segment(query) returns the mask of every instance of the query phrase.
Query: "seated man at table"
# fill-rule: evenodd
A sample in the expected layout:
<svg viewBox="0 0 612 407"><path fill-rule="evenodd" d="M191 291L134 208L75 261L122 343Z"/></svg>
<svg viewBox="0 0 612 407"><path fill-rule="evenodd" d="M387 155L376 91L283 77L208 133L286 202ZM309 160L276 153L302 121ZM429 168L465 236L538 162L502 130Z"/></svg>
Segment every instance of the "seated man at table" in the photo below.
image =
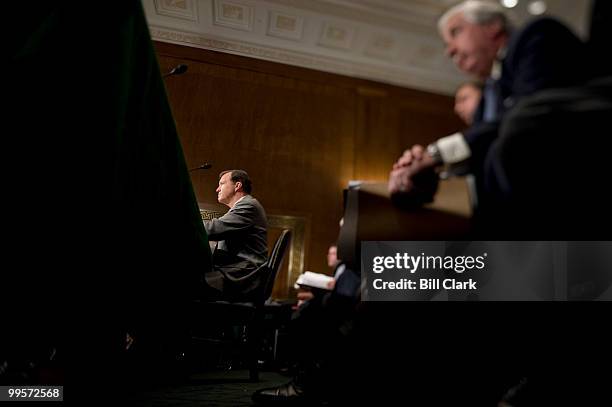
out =
<svg viewBox="0 0 612 407"><path fill-rule="evenodd" d="M556 158L573 154L574 144L569 141L567 131L573 115L563 115L563 126L558 119L554 128L549 125L545 130L533 131L534 136L521 145L521 151L515 153L518 138L508 141L512 134L527 134L529 126L534 126L536 122L542 124L553 105L534 106L535 110L525 111L523 105L545 90L582 86L591 75L591 67L583 63L587 55L584 43L567 27L559 21L546 17L534 19L520 28L513 27L506 9L496 3L477 0L468 0L450 8L439 20L438 27L448 55L462 72L485 82L482 99L469 129L444 137L424 148L418 144L406 150L390 171L389 189L396 203L405 208L416 207L433 200L438 180L434 167L463 165L474 176L478 203L474 213L474 234L506 241L512 233L514 241L525 239L525 231L539 231L538 241L545 233L548 237L567 213L584 202L586 194L576 193L556 197L554 193L565 190L565 186L572 183L565 178L547 174L549 169L559 167ZM582 186L585 180L594 179L598 171L583 169L592 168L591 161L578 157L582 161L572 163L583 175L572 180ZM513 168L507 164L510 156L512 163L519 163L520 174L526 182L517 184L509 173ZM555 154L532 154L555 143ZM584 130L593 120L582 120L580 134L590 134ZM525 117L511 120L518 112L525 112ZM550 134L556 135L551 143L546 137Z"/></svg>
<svg viewBox="0 0 612 407"><path fill-rule="evenodd" d="M205 222L205 227L210 240L218 242L213 255L213 270L205 274L206 283L211 287L209 298L239 301L246 301L253 300L263 288L267 277L266 267L262 267L267 259L267 221L266 214L262 206L251 194L252 184L248 174L242 170L230 170L222 172L219 176L219 184L216 190L219 202L228 206L230 210L220 218Z"/></svg>

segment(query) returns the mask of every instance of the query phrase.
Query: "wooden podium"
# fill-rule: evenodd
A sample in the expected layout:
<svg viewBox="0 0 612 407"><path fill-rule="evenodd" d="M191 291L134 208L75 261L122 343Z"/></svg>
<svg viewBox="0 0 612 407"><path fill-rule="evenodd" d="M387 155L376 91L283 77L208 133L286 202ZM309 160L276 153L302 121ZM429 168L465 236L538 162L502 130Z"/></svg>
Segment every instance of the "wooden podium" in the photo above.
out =
<svg viewBox="0 0 612 407"><path fill-rule="evenodd" d="M391 202L386 183L364 183L346 190L344 220L338 240L338 254L341 259L352 267L358 268L360 263L360 247L362 241L400 241L423 240L466 240L470 229L471 208L466 180L462 177L441 181L434 202L417 209L403 210L397 207Z"/></svg>

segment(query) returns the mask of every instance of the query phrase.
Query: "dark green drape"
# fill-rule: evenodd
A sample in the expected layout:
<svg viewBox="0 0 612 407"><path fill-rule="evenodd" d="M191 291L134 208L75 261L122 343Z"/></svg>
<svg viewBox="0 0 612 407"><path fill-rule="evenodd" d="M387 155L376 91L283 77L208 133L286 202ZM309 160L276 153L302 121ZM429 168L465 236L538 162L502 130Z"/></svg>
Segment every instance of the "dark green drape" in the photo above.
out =
<svg viewBox="0 0 612 407"><path fill-rule="evenodd" d="M12 337L24 347L22 338L58 337L57 332L68 332L70 328L89 329L88 340L97 342L102 348L127 329L161 329L182 312L184 303L199 296L204 272L210 269L211 255L156 58L140 2L132 0L84 11L82 2L46 2L11 5L8 14L18 22L10 31L8 72L3 76L6 86L3 140L2 181L4 195L2 217L6 261L16 265L3 273L2 287L14 295L4 296L6 308L16 317L37 318L38 323L24 331L16 328Z"/></svg>

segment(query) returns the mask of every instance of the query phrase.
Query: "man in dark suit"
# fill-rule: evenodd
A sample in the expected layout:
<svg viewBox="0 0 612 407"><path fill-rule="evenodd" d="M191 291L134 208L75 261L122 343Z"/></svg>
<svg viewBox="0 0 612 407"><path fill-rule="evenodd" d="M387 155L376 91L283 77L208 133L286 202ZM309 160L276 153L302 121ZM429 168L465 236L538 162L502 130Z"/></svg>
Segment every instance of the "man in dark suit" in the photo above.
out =
<svg viewBox="0 0 612 407"><path fill-rule="evenodd" d="M468 126L472 124L482 97L483 85L479 82L471 81L464 83L458 87L455 93L455 99L454 110L457 116Z"/></svg>
<svg viewBox="0 0 612 407"><path fill-rule="evenodd" d="M549 18L536 19L517 32L508 24L502 8L492 3L467 1L449 10L440 21L439 29L447 45L447 52L462 71L486 81L483 100L472 127L452 139L440 140L427 149L416 145L397 161L391 173L389 190L404 200L422 202L432 198L421 193L434 191L426 187L437 179L432 168L440 163L455 164L467 159L477 181L479 205L474 218L477 236L489 240L563 240L568 235L582 239L594 233L585 231L584 225L603 224L611 222L601 193L608 140L596 129L607 128L601 112L603 88L596 93L573 91L590 77L584 45L563 25ZM599 313L571 313L566 307L561 315L530 306L527 311L488 307L487 313L503 323L501 329L510 336L496 339L496 348L485 353L475 345L475 338L485 337L495 330L480 322L472 324L463 319L460 326L467 344L461 348L471 356L462 363L473 365L478 389L468 383L465 387L488 404L471 401L471 405L494 405L497 391L515 381L505 398L512 406L566 404L571 395L578 395L579 405L593 405L594 394L604 391L595 373L595 366L601 365L606 349L599 340ZM585 288L593 296L601 293L594 288L593 280L582 271L575 281L569 280L568 287ZM570 343L564 339L561 331L579 325L577 341ZM527 336L546 339L553 347L521 340ZM440 315L423 313L426 319L438 320ZM475 321L485 320L475 311L470 317ZM453 319L451 309L445 309L444 318ZM543 325L548 318L564 323ZM413 330L420 332L428 331L415 323ZM609 235L609 228L598 227ZM516 379L525 374L527 381ZM585 146L584 154L576 147ZM557 361L563 359L563 368Z"/></svg>
<svg viewBox="0 0 612 407"><path fill-rule="evenodd" d="M432 169L439 164L468 164L470 171L476 178L478 206L475 214L476 226L479 232L482 225L499 230L512 226L512 221L500 225L499 209L505 207L508 196L517 191L508 190L503 177L498 169L499 163L490 148L497 138L501 123L507 112L523 98L543 89L570 86L584 82L588 77L584 63L586 55L583 43L567 28L555 20L548 18L536 19L520 30L514 30L502 6L488 2L472 0L461 3L447 11L439 21L439 30L446 44L447 52L459 69L466 73L486 82L482 100L471 127L467 131L443 138L425 148L417 145L406 151L394 165L390 175L389 190L399 203L422 203L432 200L437 178Z"/></svg>
<svg viewBox="0 0 612 407"><path fill-rule="evenodd" d="M218 242L213 255L213 270L205 274L205 280L215 291L212 296L217 295L224 299L237 300L252 300L263 287L266 277L266 268L262 267L267 259L267 220L265 211L257 199L251 196L252 184L248 174L242 170L229 170L221 173L217 190L218 201L228 206L230 210L220 218L205 222L205 227L210 239Z"/></svg>

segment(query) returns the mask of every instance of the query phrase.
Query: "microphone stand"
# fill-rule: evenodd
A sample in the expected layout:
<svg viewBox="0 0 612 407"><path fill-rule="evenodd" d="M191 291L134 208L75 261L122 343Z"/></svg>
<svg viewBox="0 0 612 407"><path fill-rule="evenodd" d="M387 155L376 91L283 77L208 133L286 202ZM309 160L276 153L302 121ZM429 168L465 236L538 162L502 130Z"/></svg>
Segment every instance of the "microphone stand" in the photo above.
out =
<svg viewBox="0 0 612 407"><path fill-rule="evenodd" d="M186 72L188 68L188 66L184 64L180 64L175 67L169 72L163 75L162 77L165 78L169 76L178 75L180 75Z"/></svg>
<svg viewBox="0 0 612 407"><path fill-rule="evenodd" d="M206 164L200 165L200 166L189 169L189 173L190 172L198 170L201 170L208 169L212 168L212 164L208 163L204 163Z"/></svg>

